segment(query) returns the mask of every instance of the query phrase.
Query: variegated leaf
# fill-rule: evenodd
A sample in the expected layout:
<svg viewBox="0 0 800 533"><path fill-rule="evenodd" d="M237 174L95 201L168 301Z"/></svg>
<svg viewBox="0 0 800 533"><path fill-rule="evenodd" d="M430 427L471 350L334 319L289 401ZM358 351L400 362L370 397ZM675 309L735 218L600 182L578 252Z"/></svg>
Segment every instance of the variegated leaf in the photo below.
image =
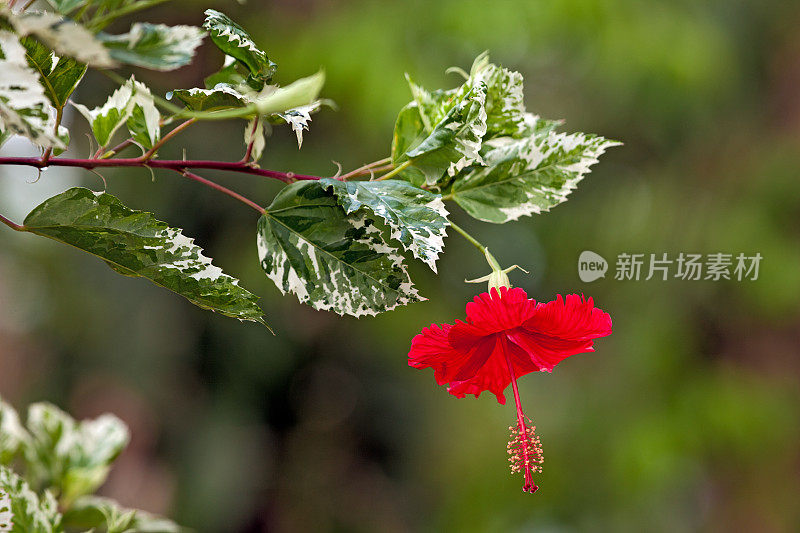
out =
<svg viewBox="0 0 800 533"><path fill-rule="evenodd" d="M472 85L481 82L487 86L487 92L485 108L487 115L487 130L484 140L499 136L511 136L515 137L523 132L525 125L525 109L523 91L523 78L520 73L511 71L489 62L488 54L484 53L477 57L469 74Z"/></svg>
<svg viewBox="0 0 800 533"><path fill-rule="evenodd" d="M262 268L282 293L293 292L300 301L320 310L328 310L353 316L374 315L421 299L411 281L401 255L397 249L388 244L375 224L376 218L363 209L347 215L334 196L318 182L298 182L283 188L258 222L258 250Z"/></svg>
<svg viewBox="0 0 800 533"><path fill-rule="evenodd" d="M0 398L0 465L9 465L13 460L22 450L24 445L28 442L30 438L26 431L22 426L18 415L15 409Z"/></svg>
<svg viewBox="0 0 800 533"><path fill-rule="evenodd" d="M21 40L21 44L25 47L28 64L38 72L41 86L45 89L45 93L52 104L57 108L63 108L68 99L83 76L87 68L85 64L81 63L70 57L58 57L51 50L36 40L28 37Z"/></svg>
<svg viewBox="0 0 800 533"><path fill-rule="evenodd" d="M263 120L256 118L254 118L249 120L245 126L244 133L244 145L249 146L252 142L251 159L257 162L260 158L264 150L266 141L265 136L265 126Z"/></svg>
<svg viewBox="0 0 800 533"><path fill-rule="evenodd" d="M31 435L31 444L26 448L28 466L32 477L42 486L52 487L58 491L62 502L67 507L75 498L94 492L105 480L111 464L128 443L129 439L128 429L123 422L113 415L106 414L94 419L79 422L53 405L46 403L37 403L30 406L28 411L27 426Z"/></svg>
<svg viewBox="0 0 800 533"><path fill-rule="evenodd" d="M152 214L130 209L113 196L105 193L96 194L86 188L73 188L46 201L31 212L24 222L24 230L66 243L99 257L115 270L129 276L145 278L184 297L197 306L234 318L264 323L261 310L256 303L257 297L239 286L239 281L225 274L180 230L155 219Z"/></svg>
<svg viewBox="0 0 800 533"><path fill-rule="evenodd" d="M406 152L421 143L427 135L422 119L418 103L414 101L406 105L399 113L395 124L391 149L392 162L396 167L407 160ZM398 176L418 187L426 183L425 175L417 168L410 166L399 172Z"/></svg>
<svg viewBox="0 0 800 533"><path fill-rule="evenodd" d="M40 147L64 149L67 145L56 135L55 113L39 80L39 74L29 66L26 57L26 51L14 33L6 30L0 30L0 135L6 138L11 134L23 135Z"/></svg>
<svg viewBox="0 0 800 533"><path fill-rule="evenodd" d="M0 501L7 501L10 507L0 518L10 517L12 525L8 528L4 528L0 530L15 533L59 533L63 531L61 523L62 517L58 510L58 504L50 491L46 490L39 495L31 489L27 482L8 467L0 465Z"/></svg>
<svg viewBox="0 0 800 533"><path fill-rule="evenodd" d="M133 84L133 93L129 105L131 109L130 116L126 119L126 124L133 139L139 144L146 149L152 148L160 139L160 122L161 116L159 111L155 105L153 97L148 87L143 83L136 81L133 78L128 82Z"/></svg>
<svg viewBox="0 0 800 533"><path fill-rule="evenodd" d="M210 89L195 88L174 90L167 94L167 98L177 98L185 104L188 109L195 111L212 111L231 108L242 107L247 104L246 96L228 84L221 83Z"/></svg>
<svg viewBox="0 0 800 533"><path fill-rule="evenodd" d="M270 60L266 53L258 47L248 33L239 25L224 14L214 9L205 10L206 17L203 26L208 32L215 45L227 55L235 58L249 69L250 73L248 81L254 89L258 90L270 81L276 70L276 64Z"/></svg>
<svg viewBox="0 0 800 533"><path fill-rule="evenodd" d="M311 114L319 110L323 102L319 100L309 104L293 108L277 114L278 117L290 125L296 135L298 143L298 148L302 148L303 136L303 131L309 129L308 125L311 120Z"/></svg>
<svg viewBox="0 0 800 533"><path fill-rule="evenodd" d="M125 508L113 500L106 498L94 496L84 496L79 498L65 511L63 519L65 526L83 531L88 529L93 530L114 532L167 533L179 533L185 530L171 521L140 510Z"/></svg>
<svg viewBox="0 0 800 533"><path fill-rule="evenodd" d="M606 149L619 143L583 133L569 134L552 132L545 126L539 134L521 139L497 138L486 143L488 150L483 158L487 166L471 168L459 175L452 187L452 198L473 217L487 222L502 223L547 210L564 201L577 184L589 171L591 166Z"/></svg>
<svg viewBox="0 0 800 533"><path fill-rule="evenodd" d="M391 231L391 237L399 242L417 258L423 261L436 273L436 260L444 247L443 239L446 235L446 228L449 224L448 214L440 195L420 189L404 181L395 180L375 181L351 181L345 182L334 179L327 178L319 181L322 185L332 190L348 215L364 207L384 219Z"/></svg>
<svg viewBox="0 0 800 533"><path fill-rule="evenodd" d="M444 175L453 176L469 165L482 163L480 153L481 143L487 127L486 122L487 117L485 108L486 86L480 82L474 86L464 85L444 118L434 126L430 134L418 145L405 153L414 167L422 171L429 185L436 185Z"/></svg>
<svg viewBox="0 0 800 533"><path fill-rule="evenodd" d="M162 24L140 23L134 23L128 33L120 35L99 34L98 37L109 51L111 57L119 62L143 67L154 70L167 71L176 69L190 63L198 46L202 43L204 32L200 28L185 25L169 26Z"/></svg>
<svg viewBox="0 0 800 533"><path fill-rule="evenodd" d="M81 25L54 13L48 12L27 11L17 14L7 9L0 9L0 19L5 19L20 37L33 36L60 56L67 56L93 67L102 68L114 67L115 63L102 43L88 30Z"/></svg>
<svg viewBox="0 0 800 533"><path fill-rule="evenodd" d="M73 102L72 105L84 116L91 126L94 135L100 146L108 146L115 132L128 120L132 112L132 105L133 85L129 82L115 90L104 105L90 110L86 106Z"/></svg>

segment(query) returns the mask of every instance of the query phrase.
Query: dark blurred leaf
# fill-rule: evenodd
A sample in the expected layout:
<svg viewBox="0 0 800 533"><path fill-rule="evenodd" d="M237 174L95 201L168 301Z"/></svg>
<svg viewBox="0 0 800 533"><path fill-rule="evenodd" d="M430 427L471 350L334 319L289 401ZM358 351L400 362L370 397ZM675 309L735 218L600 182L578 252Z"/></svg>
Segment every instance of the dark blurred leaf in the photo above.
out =
<svg viewBox="0 0 800 533"><path fill-rule="evenodd" d="M118 199L108 194L96 194L86 188L73 188L46 201L31 212L24 222L26 230L44 236L75 246L119 267L115 270L127 270L132 275L140 276L181 295L196 305L234 318L264 323L261 310L256 304L257 297L239 286L237 280L225 274L202 254L202 250L177 229L155 219L151 213L132 210L120 203Z"/></svg>
<svg viewBox="0 0 800 533"><path fill-rule="evenodd" d="M383 219L391 229L391 237L399 242L417 258L425 262L432 270L436 271L436 261L444 246L443 240L448 222L447 217L448 213L439 195L418 188L406 182L397 180L373 181L353 181L345 182L328 178L319 181L323 186L332 190L348 215L364 207Z"/></svg>
<svg viewBox="0 0 800 533"><path fill-rule="evenodd" d="M298 182L284 188L259 220L258 229L258 250L262 268L283 293L290 292L316 309L333 311L354 316L373 315L421 299L412 284L402 257L397 249L387 244L375 223L363 210L347 215L334 196L318 182Z"/></svg>

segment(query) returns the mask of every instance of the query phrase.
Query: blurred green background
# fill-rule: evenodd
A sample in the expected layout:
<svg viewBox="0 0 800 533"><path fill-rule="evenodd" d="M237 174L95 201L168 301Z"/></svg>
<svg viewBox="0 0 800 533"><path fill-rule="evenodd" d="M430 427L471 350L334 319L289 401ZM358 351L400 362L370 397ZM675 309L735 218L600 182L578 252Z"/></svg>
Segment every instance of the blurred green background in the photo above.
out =
<svg viewBox="0 0 800 533"><path fill-rule="evenodd" d="M279 293L259 269L255 245L255 218L250 209L172 175L141 170L104 172L110 191L132 208L148 209L192 235L218 263L259 296L276 336L259 327L207 313L144 281L123 278L91 257L35 236L0 230L0 394L21 409L35 400L50 400L81 418L111 410L130 424L134 437L102 492L133 506L167 514L188 526L206 532L605 531L800 531L800 111L800 4L776 0L676 1L361 1L199 2L183 0L146 12L147 21L200 24L206 6L224 10L248 29L279 65L278 82L285 83L324 67L329 78L323 94L340 104L315 116L299 153L292 132L277 128L262 160L263 167L330 176L338 160L347 170L387 155L395 114L410 99L403 72L430 88L454 86L458 77L443 72L451 64L467 68L479 52L489 49L493 60L525 74L527 108L549 118L564 118L566 131L590 131L621 140L566 203L543 215L500 226L475 223L453 206L453 218L489 245L503 264L519 263L533 273L511 277L535 299L550 300L558 293L584 292L613 317L614 334L596 343L597 352L568 358L552 375L529 375L520 382L525 408L537 425L547 459L537 495L522 494L520 477L509 475L504 444L515 412L488 396L458 400L436 386L431 373L409 369L406 356L412 337L425 325L464 317L464 304L479 288L461 281L486 274L486 264L462 238L450 236L437 278L420 263L412 271L427 301L380 317L356 320L314 311ZM587 285L577 277L577 256L590 249L613 261L618 253L759 252L764 256L758 281L615 281L612 275ZM77 183L100 189L100 179L88 173L48 169L37 182L32 169L0 168L0 211L18 220L42 199ZM163 155L238 160L243 123L196 125ZM206 43L193 66L168 74L135 73L157 91L196 86L222 62L219 53ZM217 176L265 205L281 185L246 176ZM114 86L103 76L89 75L75 99L97 106ZM72 154L88 153L84 124L73 112ZM26 153L24 141L6 144L3 153Z"/></svg>

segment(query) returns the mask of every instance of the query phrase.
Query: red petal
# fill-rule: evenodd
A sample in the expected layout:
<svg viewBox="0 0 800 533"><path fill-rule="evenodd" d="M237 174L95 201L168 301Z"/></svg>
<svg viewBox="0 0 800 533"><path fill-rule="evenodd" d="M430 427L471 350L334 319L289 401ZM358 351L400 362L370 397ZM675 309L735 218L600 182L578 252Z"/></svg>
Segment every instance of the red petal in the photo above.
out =
<svg viewBox="0 0 800 533"><path fill-rule="evenodd" d="M520 288L509 289L501 286L499 294L494 287L489 293L483 293L475 297L473 302L468 303L466 307L467 321L486 334L495 333L520 326L535 313L536 302L528 298L524 290Z"/></svg>
<svg viewBox="0 0 800 533"><path fill-rule="evenodd" d="M488 390L496 396L499 403L505 404L506 400L503 392L508 386L511 380L506 359L506 354L510 345L504 338L494 335L491 338L493 344L491 352L479 369L466 379L451 382L448 392L460 398L470 393L478 397L484 391ZM512 349L522 352L518 347Z"/></svg>
<svg viewBox="0 0 800 533"><path fill-rule="evenodd" d="M463 354L452 348L448 339L449 333L453 326L449 324L437 325L433 324L429 327L423 328L422 332L414 337L408 356L410 366L421 369L430 367L434 368L434 374L436 381L440 385L453 381L455 376L469 357L468 353Z"/></svg>
<svg viewBox="0 0 800 533"><path fill-rule="evenodd" d="M593 339L611 334L611 319L608 314L594 307L592 298L588 299L572 294L564 300L560 294L555 301L537 305L532 317L527 319L521 327L507 333L508 338L527 352L531 362L543 370L552 371L553 367L566 358L575 354L593 351Z"/></svg>

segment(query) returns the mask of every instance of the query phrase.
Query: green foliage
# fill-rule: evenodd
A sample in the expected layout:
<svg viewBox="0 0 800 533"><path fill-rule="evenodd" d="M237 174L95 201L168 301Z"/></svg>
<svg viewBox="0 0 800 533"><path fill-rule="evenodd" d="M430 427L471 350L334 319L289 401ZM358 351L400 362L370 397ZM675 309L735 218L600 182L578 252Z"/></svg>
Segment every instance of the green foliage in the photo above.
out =
<svg viewBox="0 0 800 533"><path fill-rule="evenodd" d="M167 94L167 98L176 98L183 102L187 108L193 111L212 111L224 109L243 107L248 103L246 96L242 94L230 85L224 83L220 83L211 89L196 88L186 89L177 89L172 91Z"/></svg>
<svg viewBox="0 0 800 533"><path fill-rule="evenodd" d="M550 131L541 134L496 144L489 142L483 158L487 166L473 167L462 172L453 184L451 196L465 211L475 218L488 222L503 223L536 213L541 213L566 200L569 194L606 149L619 143L590 135L557 133Z"/></svg>
<svg viewBox="0 0 800 533"><path fill-rule="evenodd" d="M169 26L162 24L134 23L128 33L119 35L98 34L98 38L109 51L110 56L118 62L161 71L167 71L177 69L190 63L197 47L201 44L204 34L202 30L196 27L183 25L175 26Z"/></svg>
<svg viewBox="0 0 800 533"><path fill-rule="evenodd" d="M110 533L169 533L183 531L180 527L168 520L137 510L124 508L112 500L91 495L105 480L111 465L128 443L129 435L126 425L113 415L105 414L95 419L78 421L51 404L38 402L29 407L26 428L21 427L16 411L0 399L0 427L4 436L0 441L0 530L21 533L57 533L89 528ZM17 459L24 459L25 475L21 477L11 469ZM6 446L10 441L5 435L7 430L18 436L13 446ZM11 529L4 529L3 522L14 523Z"/></svg>
<svg viewBox="0 0 800 533"><path fill-rule="evenodd" d="M56 126L49 102L43 88L39 82L39 74L29 66L26 57L26 50L20 43L18 37L10 31L0 29L0 132L22 135L38 146L45 148L65 148L64 142L55 134Z"/></svg>
<svg viewBox="0 0 800 533"><path fill-rule="evenodd" d="M57 508L57 502L50 491L45 491L39 495L33 491L25 480L5 465L0 465L0 494L4 494L7 498L0 498L0 503L3 507L0 511L0 516L8 517L13 525L10 529L2 529L14 533L56 533L62 531L61 522L61 516ZM5 507L2 500L7 500L10 504L8 511L4 511Z"/></svg>
<svg viewBox="0 0 800 533"><path fill-rule="evenodd" d="M160 114L154 103L150 90L143 84L137 81L132 77L126 84L118 88L109 98L104 105L90 110L82 104L73 104L76 109L85 117L90 124L95 138L101 147L106 147L111 141L116 131L125 123L134 140L144 147L149 148L160 139Z"/></svg>
<svg viewBox="0 0 800 533"><path fill-rule="evenodd" d="M545 120L527 112L524 105L522 75L490 63L487 54L482 54L475 61L463 85L456 89L429 92L408 79L414 100L402 109L396 122L392 145L392 159L395 165L405 162L411 165L398 175L416 185L435 186L447 193L444 198L454 200L473 217L486 222L503 223L528 215L545 211L563 201L607 148L619 144L593 135L555 133L558 122Z"/></svg>
<svg viewBox="0 0 800 533"><path fill-rule="evenodd" d="M87 66L69 57L60 57L36 40L26 37L21 42L26 50L26 56L29 65L39 73L39 81L52 105L57 108L63 108L76 87L86 72Z"/></svg>
<svg viewBox="0 0 800 533"><path fill-rule="evenodd" d="M298 182L287 187L279 193L260 219L258 225L258 250L262 268L283 293L293 292L299 299L315 308L354 316L373 315L421 299L412 284L402 257L398 250L388 244L372 218L363 210L347 214L333 194L325 191L326 187L317 182Z"/></svg>
<svg viewBox="0 0 800 533"><path fill-rule="evenodd" d="M223 13L212 9L205 10L206 17L203 26L208 32L212 41L223 53L234 58L249 69L248 83L254 90L261 90L265 84L270 82L278 66L271 61L265 52L259 48L247 32Z"/></svg>
<svg viewBox="0 0 800 533"><path fill-rule="evenodd" d="M27 426L31 437L24 453L32 481L36 487L52 487L65 505L71 504L76 498L93 492L105 481L111 464L128 443L129 437L127 429L121 421L112 415L104 415L94 420L77 422L68 415L51 404L41 403L31 405L28 412Z"/></svg>
<svg viewBox="0 0 800 533"><path fill-rule="evenodd" d="M320 181L323 187L331 189L348 215L362 208L367 209L384 220L391 230L391 238L400 242L406 250L411 251L415 257L423 261L435 272L437 259L443 248L448 213L439 195L418 188L408 183L397 180L359 182L357 181L345 182L334 179L325 179Z"/></svg>
<svg viewBox="0 0 800 533"><path fill-rule="evenodd" d="M446 99L436 99L431 95L423 91L417 91L416 100L416 108L427 137L422 138L418 144L414 144L410 139L418 139L422 137L421 132L413 132L401 143L410 147L394 164L402 163L406 159L410 161L413 167L421 171L428 185L439 185L443 178L452 176L465 167L474 163L481 163L479 152L482 137L486 134L486 85L480 83L466 83Z"/></svg>
<svg viewBox="0 0 800 533"><path fill-rule="evenodd" d="M239 286L237 280L225 274L202 254L202 250L179 230L155 219L152 214L129 209L113 196L105 193L97 194L85 188L73 188L46 201L31 212L25 220L25 230L71 245L101 258L115 270L126 275L145 278L184 297L197 306L239 319L264 323L261 310L256 303L257 297Z"/></svg>
<svg viewBox="0 0 800 533"><path fill-rule="evenodd" d="M103 528L109 533L124 533L128 532L151 533L179 533L185 530L171 521L139 510L125 508L115 501L110 499L94 496L85 496L76 500L64 514L63 519L64 523L73 528Z"/></svg>
<svg viewBox="0 0 800 533"><path fill-rule="evenodd" d="M5 21L7 25L11 26L19 37L32 36L60 56L67 56L90 66L100 68L112 67L116 65L106 48L95 37L92 32L80 24L54 13L48 12L27 11L23 13L14 13L3 7L0 11L0 21Z"/></svg>

